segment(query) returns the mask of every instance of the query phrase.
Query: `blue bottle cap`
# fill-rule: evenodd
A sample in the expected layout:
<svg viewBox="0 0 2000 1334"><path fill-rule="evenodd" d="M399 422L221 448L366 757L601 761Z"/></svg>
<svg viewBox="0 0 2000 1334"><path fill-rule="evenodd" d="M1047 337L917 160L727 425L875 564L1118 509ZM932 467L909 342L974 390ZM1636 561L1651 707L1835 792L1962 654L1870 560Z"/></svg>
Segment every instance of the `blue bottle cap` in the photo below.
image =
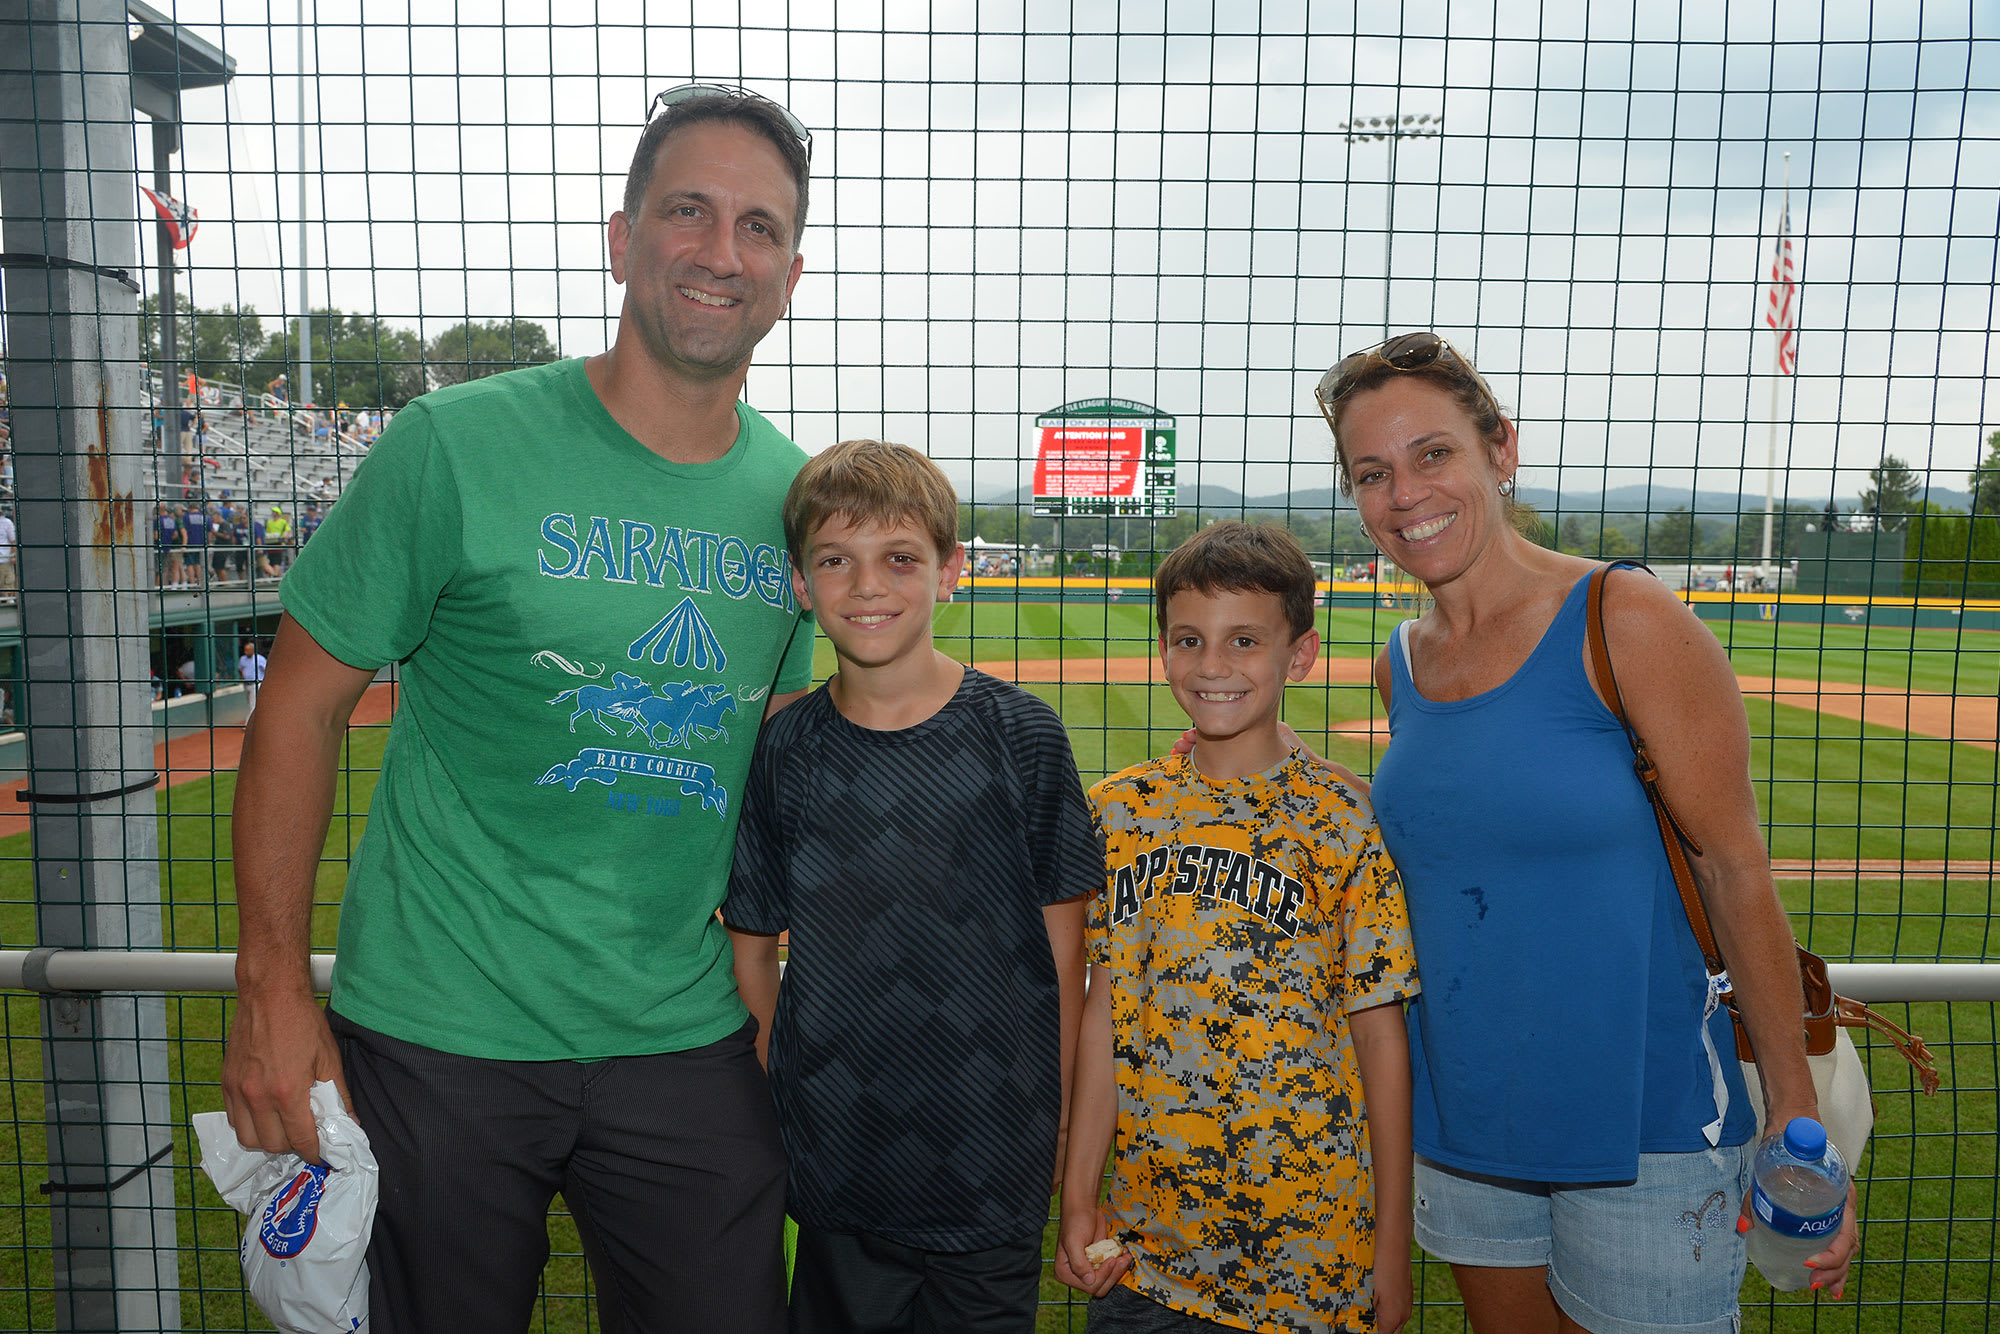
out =
<svg viewBox="0 0 2000 1334"><path fill-rule="evenodd" d="M1784 1133L1785 1147L1794 1157L1804 1161L1817 1161L1824 1156L1827 1145L1827 1134L1822 1124L1813 1118L1797 1117L1787 1123Z"/></svg>

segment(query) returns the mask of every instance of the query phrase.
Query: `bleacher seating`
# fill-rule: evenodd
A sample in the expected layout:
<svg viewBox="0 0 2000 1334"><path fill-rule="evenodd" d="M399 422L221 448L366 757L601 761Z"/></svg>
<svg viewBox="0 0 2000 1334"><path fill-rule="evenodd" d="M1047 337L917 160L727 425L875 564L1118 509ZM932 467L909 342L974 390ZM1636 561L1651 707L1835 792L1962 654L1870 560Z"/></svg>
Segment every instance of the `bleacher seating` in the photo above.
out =
<svg viewBox="0 0 2000 1334"><path fill-rule="evenodd" d="M205 447L197 446L183 462L191 471L185 497L217 498L223 493L250 502L285 505L289 513L297 513L296 506L312 501L329 502L337 497L367 451L367 443L356 434L325 430L325 421L304 410L291 408L267 394L247 393L241 385L199 379L203 413L208 426ZM180 478L163 475L165 453L155 451L148 438L143 486L157 499L182 500ZM148 414L160 395L157 374L144 379ZM169 418L166 429L177 429L178 421Z"/></svg>

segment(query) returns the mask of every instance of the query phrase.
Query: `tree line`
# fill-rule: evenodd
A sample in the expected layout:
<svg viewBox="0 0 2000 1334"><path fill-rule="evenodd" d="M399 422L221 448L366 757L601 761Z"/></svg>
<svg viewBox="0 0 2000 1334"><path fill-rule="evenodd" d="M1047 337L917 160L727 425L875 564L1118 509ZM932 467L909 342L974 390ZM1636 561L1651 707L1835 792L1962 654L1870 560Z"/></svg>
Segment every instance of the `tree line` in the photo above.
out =
<svg viewBox="0 0 2000 1334"><path fill-rule="evenodd" d="M318 405L398 408L431 389L558 358L557 346L540 324L524 319L460 322L425 342L412 330L389 324L378 317L329 308L311 311L310 325L313 395ZM240 384L252 395L260 394L281 374L292 384L300 383L298 320L283 321L270 330L253 306L198 309L185 297L176 297L176 337L179 378L192 372L204 379ZM156 296L147 298L141 311L142 335L149 363L157 368L161 360L159 306Z"/></svg>
<svg viewBox="0 0 2000 1334"><path fill-rule="evenodd" d="M1755 563L1762 555L1763 510L1746 510L1733 518L1697 518L1683 506L1652 517L1621 513L1566 514L1555 527L1525 505L1518 519L1522 530L1539 545L1593 558L1641 558L1660 563ZM1239 510L1219 509L1185 510L1171 520L1075 518L1061 520L1061 547L1074 554L1100 546L1120 549L1119 573L1148 573L1158 558L1191 536L1200 525L1221 517L1238 517ZM1377 554L1351 510L1304 509L1248 511L1251 521L1277 522L1288 529L1313 558L1337 565L1373 562ZM960 505L960 538L1054 549L1057 544L1057 520L1033 515L1027 505ZM1808 523L1820 523L1823 509L1789 505L1773 514L1773 560L1796 558Z"/></svg>
<svg viewBox="0 0 2000 1334"><path fill-rule="evenodd" d="M2000 597L2000 430L1994 430L1986 438L1986 452L1969 478L1971 494L1968 511L1951 510L1925 501L1907 521L1904 548L1904 573L1907 594L1919 597Z"/></svg>
<svg viewBox="0 0 2000 1334"><path fill-rule="evenodd" d="M1851 515L1867 515L1880 530L1906 532L1907 578L1921 586L1922 595L2000 596L2000 429L1987 436L1985 456L1970 475L1971 513L1925 501L1921 479L1905 462L1887 453L1873 470ZM1662 564L1751 564L1762 560L1765 512L1759 507L1732 516L1698 516L1682 505L1656 515L1621 512L1563 514L1554 526L1528 506L1520 506L1519 526L1538 545L1597 559L1636 558ZM1114 573L1144 573L1206 521L1239 514L1239 510L1186 510L1172 519L1071 518L1060 521L1061 548L1073 553L1114 546L1123 554ZM1336 565L1374 560L1374 550L1351 511L1251 509L1249 517L1285 525L1313 557ZM1059 520L1033 515L1027 505L960 505L960 538L1056 549ZM1824 527L1834 506L1785 503L1772 512L1772 560L1782 563L1799 558L1808 527Z"/></svg>

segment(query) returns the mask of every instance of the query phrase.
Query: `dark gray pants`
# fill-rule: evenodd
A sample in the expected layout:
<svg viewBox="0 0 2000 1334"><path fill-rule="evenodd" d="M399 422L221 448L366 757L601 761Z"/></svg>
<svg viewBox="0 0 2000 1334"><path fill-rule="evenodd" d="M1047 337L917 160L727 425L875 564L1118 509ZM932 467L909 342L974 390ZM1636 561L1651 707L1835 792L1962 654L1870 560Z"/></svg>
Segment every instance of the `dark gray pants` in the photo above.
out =
<svg viewBox="0 0 2000 1334"><path fill-rule="evenodd" d="M996 1247L965 1253L925 1251L873 1235L834 1233L799 1224L789 1316L792 1334L1029 1334L1035 1327L1041 1270L1042 1232Z"/></svg>
<svg viewBox="0 0 2000 1334"><path fill-rule="evenodd" d="M722 1041L689 1051L588 1062L510 1062L451 1055L395 1039L330 1015L356 1111L380 1165L380 1201L369 1253L371 1328L377 1334L507 1333L526 1329L548 1254L546 1211L559 1190L578 1226L596 1286L598 1323L607 1334L776 1334L785 1327L782 1235L785 1171L768 1085L753 1050L754 1021Z"/></svg>
<svg viewBox="0 0 2000 1334"><path fill-rule="evenodd" d="M1120 1284L1104 1297L1092 1300L1088 1309L1086 1327L1088 1334L1238 1334L1234 1327L1174 1309L1140 1294L1130 1287Z"/></svg>

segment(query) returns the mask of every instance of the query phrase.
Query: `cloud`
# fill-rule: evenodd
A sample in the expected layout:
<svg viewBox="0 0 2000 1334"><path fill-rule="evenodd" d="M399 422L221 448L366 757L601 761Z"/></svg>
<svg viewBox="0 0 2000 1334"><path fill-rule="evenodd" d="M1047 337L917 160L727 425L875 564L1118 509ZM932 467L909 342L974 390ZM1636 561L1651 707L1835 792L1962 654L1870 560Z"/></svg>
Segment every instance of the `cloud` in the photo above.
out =
<svg viewBox="0 0 2000 1334"><path fill-rule="evenodd" d="M1056 32L1040 4L792 3L776 21L710 22L708 5L609 0L584 10L509 0L301 0L309 19L306 182L313 297L433 333L461 319L519 316L547 323L570 354L595 352L612 337L619 293L604 271L602 228L652 91L689 77L743 82L788 102L815 131L815 207L793 314L762 348L748 393L809 449L862 433L920 442L981 493L1013 489L1024 476L1034 414L1069 399L1108 394L1151 402L1179 418L1184 477L1259 492L1326 485L1330 446L1308 390L1327 363L1382 334L1389 145L1344 134L1352 118L1442 112L1447 136L1396 144L1392 298L1396 327L1434 326L1474 352L1521 419L1531 483L1652 473L1758 490L1771 406L1770 337L1756 322L1787 152L1803 288L1799 378L1779 386L1780 441L1797 494L1853 489L1886 448L1956 484L1997 412L1991 325L2000 170L2000 50L1987 4L1953 14L1912 6L1585 5L1213 6L1214 27L1188 27L1204 7L1075 3ZM190 91L180 193L203 212L187 287L202 304L251 303L269 318L298 305L296 10L240 0L188 0L176 14L239 61L232 93Z"/></svg>

